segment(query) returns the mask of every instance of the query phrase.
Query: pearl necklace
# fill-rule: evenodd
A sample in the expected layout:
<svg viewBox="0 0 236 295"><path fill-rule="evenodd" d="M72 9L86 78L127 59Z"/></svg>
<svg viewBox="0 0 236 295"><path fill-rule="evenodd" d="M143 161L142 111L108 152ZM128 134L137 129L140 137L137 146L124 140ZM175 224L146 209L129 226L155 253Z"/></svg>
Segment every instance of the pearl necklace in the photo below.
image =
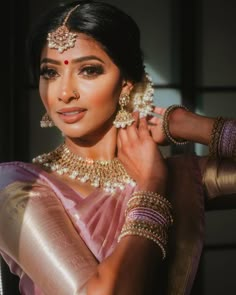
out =
<svg viewBox="0 0 236 295"><path fill-rule="evenodd" d="M33 159L32 162L41 166L46 170L49 171L58 173L60 175L65 175L72 179L77 180L83 183L88 182L94 187L101 187L104 191L112 193L118 188L122 190L124 189L126 184L130 184L132 186L136 185L135 181L128 175L125 169L117 157L109 161L103 160L95 160L87 158L83 158L71 152L64 143L54 150L54 151L40 155Z"/></svg>

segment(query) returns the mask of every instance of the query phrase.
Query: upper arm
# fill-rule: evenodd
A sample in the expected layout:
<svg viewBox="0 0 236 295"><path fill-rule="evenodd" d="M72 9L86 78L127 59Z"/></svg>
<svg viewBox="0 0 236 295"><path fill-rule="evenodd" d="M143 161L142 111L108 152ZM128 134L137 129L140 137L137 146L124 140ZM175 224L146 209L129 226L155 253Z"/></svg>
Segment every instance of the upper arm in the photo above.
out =
<svg viewBox="0 0 236 295"><path fill-rule="evenodd" d="M202 173L202 179L203 185L208 207L211 209L212 208L222 209L227 208L236 208L236 162L230 159L226 159L218 160L208 159L208 156L203 158L199 158L199 163Z"/></svg>

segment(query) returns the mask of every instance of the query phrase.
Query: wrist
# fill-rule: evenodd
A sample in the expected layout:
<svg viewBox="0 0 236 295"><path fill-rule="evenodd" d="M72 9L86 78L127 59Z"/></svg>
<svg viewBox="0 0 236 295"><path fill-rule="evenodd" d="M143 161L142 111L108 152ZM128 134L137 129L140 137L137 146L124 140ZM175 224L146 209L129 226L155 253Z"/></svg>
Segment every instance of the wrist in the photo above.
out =
<svg viewBox="0 0 236 295"><path fill-rule="evenodd" d="M167 198L158 193L150 191L139 191L134 192L128 202L126 207L125 214L126 218L120 234L118 240L119 241L128 235L137 235L141 237L146 238L154 242L161 250L162 254L162 258L165 259L166 255L166 249L168 238L168 231L169 227L173 224L172 209L172 205L167 199Z"/></svg>
<svg viewBox="0 0 236 295"><path fill-rule="evenodd" d="M178 140L182 139L186 139L186 127L190 119L192 119L191 117L192 113L186 110L181 108L177 108L170 113L168 118L169 120L169 127L170 133L174 138Z"/></svg>
<svg viewBox="0 0 236 295"><path fill-rule="evenodd" d="M158 193L162 195L165 195L166 191L166 182L162 181L156 181L151 183L149 182L144 182L137 185L138 190L145 191L150 191Z"/></svg>
<svg viewBox="0 0 236 295"><path fill-rule="evenodd" d="M182 136L178 136L180 135L174 131L178 130L180 129L176 128L176 124L179 123L179 117L181 120L182 116L182 113L184 113L179 111L182 110L186 112L184 114L189 112L189 111L185 106L181 105L170 105L166 110L163 117L163 121L162 126L163 132L169 142L178 145L183 145L188 143L188 141ZM170 117L172 117L172 126L170 126ZM176 114L179 114L180 112L180 115L176 116ZM175 133L175 137L174 135Z"/></svg>
<svg viewBox="0 0 236 295"><path fill-rule="evenodd" d="M189 141L196 142L207 145L209 143L211 131L213 126L214 120L211 118L204 116L182 109L175 109L169 116L169 129L172 136L177 139L183 139Z"/></svg>
<svg viewBox="0 0 236 295"><path fill-rule="evenodd" d="M150 191L155 192L160 194L165 195L167 186L167 180L168 174L167 169L163 170L162 169L162 173L161 177L160 175L150 178L142 179L142 181L138 182L137 185L138 190L145 191Z"/></svg>

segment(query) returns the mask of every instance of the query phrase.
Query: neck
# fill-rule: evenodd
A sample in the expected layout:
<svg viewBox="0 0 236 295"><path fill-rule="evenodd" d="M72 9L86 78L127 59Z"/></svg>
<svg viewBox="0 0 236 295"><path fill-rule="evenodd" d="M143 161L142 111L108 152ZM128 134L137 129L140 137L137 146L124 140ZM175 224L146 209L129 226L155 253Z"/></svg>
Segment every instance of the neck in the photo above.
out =
<svg viewBox="0 0 236 295"><path fill-rule="evenodd" d="M110 160L116 157L117 141L117 129L114 127L112 127L103 134L93 134L92 136L80 138L72 138L66 137L65 142L67 146L73 153L78 155L84 158L90 158L96 160Z"/></svg>

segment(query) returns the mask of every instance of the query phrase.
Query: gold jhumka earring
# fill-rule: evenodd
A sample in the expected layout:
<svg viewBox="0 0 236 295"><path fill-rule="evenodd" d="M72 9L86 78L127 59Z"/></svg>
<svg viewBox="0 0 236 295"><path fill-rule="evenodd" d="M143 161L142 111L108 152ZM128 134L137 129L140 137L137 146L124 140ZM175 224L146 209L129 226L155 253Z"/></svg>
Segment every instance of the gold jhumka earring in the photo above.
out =
<svg viewBox="0 0 236 295"><path fill-rule="evenodd" d="M131 113L126 110L125 107L129 104L130 98L129 94L122 94L119 99L120 109L117 114L115 119L113 122L114 126L117 128L124 128L127 126L129 126L135 121Z"/></svg>
<svg viewBox="0 0 236 295"><path fill-rule="evenodd" d="M56 49L61 53L66 50L70 48L73 48L75 44L77 36L77 33L71 33L66 25L66 24L71 14L80 4L77 5L69 11L64 20L61 26L58 27L55 31L48 33L47 39L48 41L48 47L54 49Z"/></svg>
<svg viewBox="0 0 236 295"><path fill-rule="evenodd" d="M49 113L45 113L42 118L40 122L40 127L42 128L46 128L55 126L53 122L48 114Z"/></svg>

